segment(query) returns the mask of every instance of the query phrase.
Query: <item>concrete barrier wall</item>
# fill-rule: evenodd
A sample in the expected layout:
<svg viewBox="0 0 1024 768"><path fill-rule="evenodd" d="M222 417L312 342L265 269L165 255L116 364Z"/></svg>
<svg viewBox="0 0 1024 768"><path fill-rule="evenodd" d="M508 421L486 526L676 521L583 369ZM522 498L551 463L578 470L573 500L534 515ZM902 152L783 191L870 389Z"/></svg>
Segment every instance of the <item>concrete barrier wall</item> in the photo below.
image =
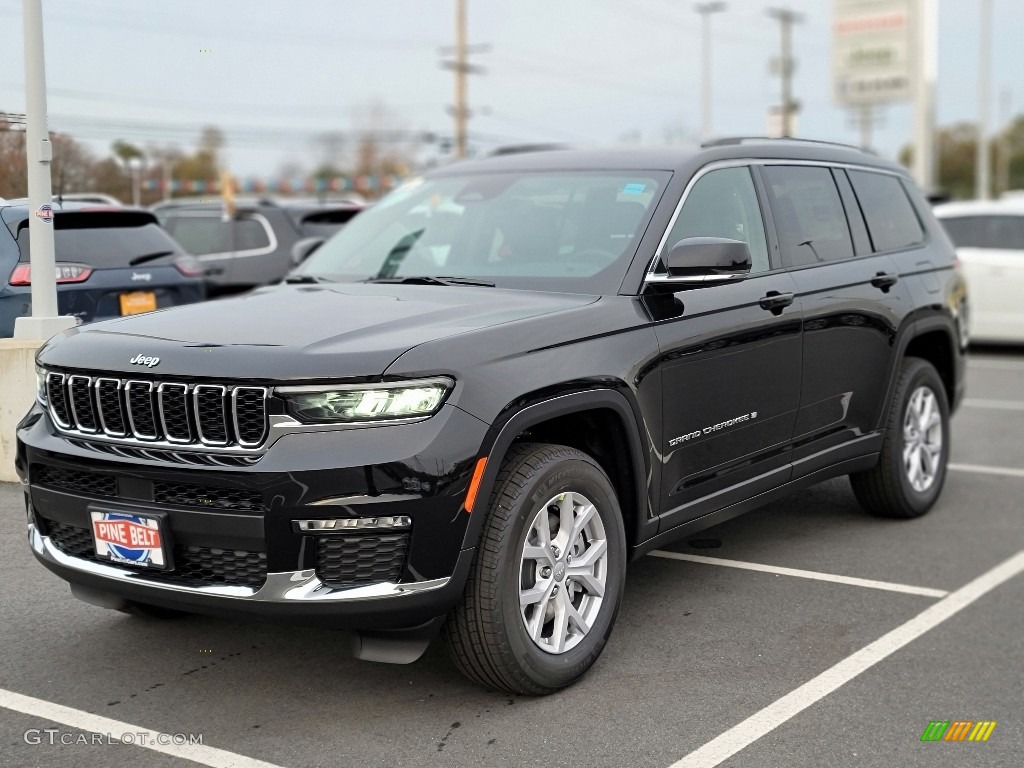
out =
<svg viewBox="0 0 1024 768"><path fill-rule="evenodd" d="M14 466L16 443L15 428L30 407L35 397L36 383L34 358L36 352L43 342L35 340L0 339L0 481L18 481Z"/></svg>

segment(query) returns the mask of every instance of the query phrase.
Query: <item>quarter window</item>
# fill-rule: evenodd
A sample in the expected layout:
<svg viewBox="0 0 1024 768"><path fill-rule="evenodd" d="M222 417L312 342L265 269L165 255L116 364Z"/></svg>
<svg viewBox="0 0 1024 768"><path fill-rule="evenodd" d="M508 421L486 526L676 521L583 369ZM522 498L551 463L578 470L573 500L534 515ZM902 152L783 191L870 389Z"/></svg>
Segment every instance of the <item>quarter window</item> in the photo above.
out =
<svg viewBox="0 0 1024 768"><path fill-rule="evenodd" d="M258 219L242 217L226 222L220 216L205 214L198 215L174 215L167 217L166 226L173 237L189 252L195 255L201 255L256 250L268 247L271 242L264 226Z"/></svg>
<svg viewBox="0 0 1024 768"><path fill-rule="evenodd" d="M766 271L770 268L763 221L750 171L747 167L717 169L704 175L692 187L665 244L666 251L682 239L697 237L713 237L737 240L747 243L750 252L753 272Z"/></svg>
<svg viewBox="0 0 1024 768"><path fill-rule="evenodd" d="M886 251L910 247L923 242L924 234L919 221L905 190L897 177L870 172L850 171L849 176L864 215L875 252Z"/></svg>
<svg viewBox="0 0 1024 768"><path fill-rule="evenodd" d="M831 170L822 167L784 166L769 165L763 168L770 193L774 220L783 257L788 265L795 266L848 259L854 255L851 236L843 206Z"/></svg>

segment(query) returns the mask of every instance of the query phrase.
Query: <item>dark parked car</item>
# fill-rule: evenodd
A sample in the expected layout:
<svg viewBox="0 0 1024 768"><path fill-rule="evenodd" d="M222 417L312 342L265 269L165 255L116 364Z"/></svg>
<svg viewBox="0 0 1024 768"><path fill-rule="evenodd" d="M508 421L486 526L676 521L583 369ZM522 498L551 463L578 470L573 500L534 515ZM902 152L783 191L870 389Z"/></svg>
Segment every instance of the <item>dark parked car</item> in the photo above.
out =
<svg viewBox="0 0 1024 768"><path fill-rule="evenodd" d="M458 668L483 686L533 694L550 693L579 679L601 654L621 605L627 563L645 552L827 478L849 474L855 495L869 512L895 518L916 518L931 509L943 487L950 447L949 417L964 391L964 284L948 240L902 168L858 151L805 141L726 141L694 151L517 153L448 167L398 189L324 244L285 283L226 300L64 332L39 351L39 400L18 428L17 470L23 478L32 552L83 600L110 608L156 614L180 611L354 628L357 656L381 661L412 662L442 627Z"/></svg>
<svg viewBox="0 0 1024 768"><path fill-rule="evenodd" d="M84 322L130 315L204 300L205 292L199 263L184 251L159 225L155 216L149 211L125 208L99 208L81 203L66 202L54 205L55 245L58 311ZM13 333L15 318L31 314L31 279L28 208L24 201L11 201L0 206L0 304L0 337L10 337Z"/></svg>
<svg viewBox="0 0 1024 768"><path fill-rule="evenodd" d="M195 255L205 267L208 289L214 294L237 292L277 281L327 238L343 226L365 206L351 202L322 204L309 200L275 202L269 199L238 200L234 217L226 218L222 204L217 200L181 199L153 205L153 210L172 236L189 252Z"/></svg>

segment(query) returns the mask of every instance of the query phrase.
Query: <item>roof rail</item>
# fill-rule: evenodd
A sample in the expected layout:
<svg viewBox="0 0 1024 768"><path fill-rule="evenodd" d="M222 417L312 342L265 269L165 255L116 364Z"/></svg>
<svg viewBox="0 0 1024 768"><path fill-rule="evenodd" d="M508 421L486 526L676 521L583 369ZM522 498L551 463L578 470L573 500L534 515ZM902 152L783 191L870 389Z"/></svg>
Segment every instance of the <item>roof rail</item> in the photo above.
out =
<svg viewBox="0 0 1024 768"><path fill-rule="evenodd" d="M726 137L710 140L702 143L701 148L709 148L723 146L730 146L759 143L802 143L840 147L847 149L851 149L862 152L874 153L861 147L851 144L839 142L791 137L738 136L733 137Z"/></svg>

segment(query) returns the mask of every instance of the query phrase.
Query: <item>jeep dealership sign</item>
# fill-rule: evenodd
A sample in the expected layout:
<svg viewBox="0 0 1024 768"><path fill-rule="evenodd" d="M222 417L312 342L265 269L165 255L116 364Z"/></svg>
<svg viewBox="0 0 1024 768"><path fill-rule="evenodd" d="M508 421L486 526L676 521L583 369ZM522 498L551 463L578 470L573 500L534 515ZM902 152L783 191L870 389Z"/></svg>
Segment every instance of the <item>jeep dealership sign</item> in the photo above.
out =
<svg viewBox="0 0 1024 768"><path fill-rule="evenodd" d="M833 73L834 97L839 104L850 106L904 100L911 98L913 70L912 65L914 0L834 0L833 27Z"/></svg>

